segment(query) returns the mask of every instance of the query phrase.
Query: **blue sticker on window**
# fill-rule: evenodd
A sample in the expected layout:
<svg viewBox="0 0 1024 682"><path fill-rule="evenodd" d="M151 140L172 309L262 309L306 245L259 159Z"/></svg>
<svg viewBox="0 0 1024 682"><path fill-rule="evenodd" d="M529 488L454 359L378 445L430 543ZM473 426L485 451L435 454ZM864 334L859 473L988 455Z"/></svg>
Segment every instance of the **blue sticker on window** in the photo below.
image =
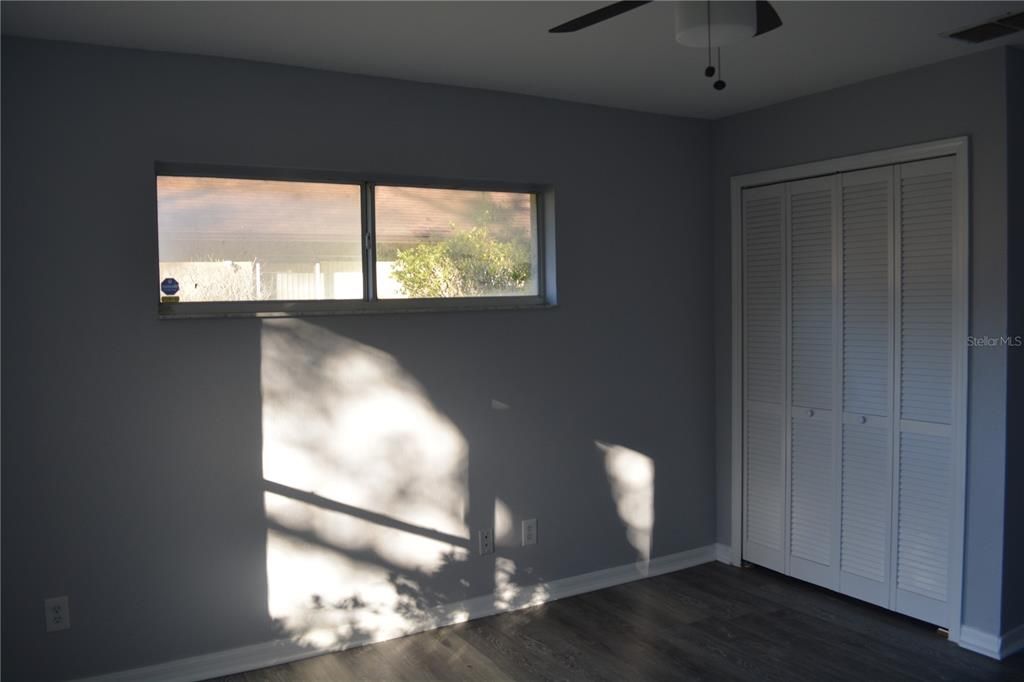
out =
<svg viewBox="0 0 1024 682"><path fill-rule="evenodd" d="M179 284L176 279L170 278L166 278L161 283L161 289L164 294L170 296L176 294L179 290Z"/></svg>

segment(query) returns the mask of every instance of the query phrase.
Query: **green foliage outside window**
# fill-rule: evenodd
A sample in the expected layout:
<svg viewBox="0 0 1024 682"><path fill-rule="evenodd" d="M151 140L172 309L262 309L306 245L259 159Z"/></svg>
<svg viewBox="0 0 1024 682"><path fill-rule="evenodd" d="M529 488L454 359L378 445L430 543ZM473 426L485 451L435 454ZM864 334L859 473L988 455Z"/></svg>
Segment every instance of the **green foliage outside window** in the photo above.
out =
<svg viewBox="0 0 1024 682"><path fill-rule="evenodd" d="M442 241L418 244L410 248L397 250L392 275L401 286L404 294L416 298L435 298L496 295L512 293L525 287L531 275L529 244L521 240L499 241L491 237L488 231L480 227L474 227Z"/></svg>

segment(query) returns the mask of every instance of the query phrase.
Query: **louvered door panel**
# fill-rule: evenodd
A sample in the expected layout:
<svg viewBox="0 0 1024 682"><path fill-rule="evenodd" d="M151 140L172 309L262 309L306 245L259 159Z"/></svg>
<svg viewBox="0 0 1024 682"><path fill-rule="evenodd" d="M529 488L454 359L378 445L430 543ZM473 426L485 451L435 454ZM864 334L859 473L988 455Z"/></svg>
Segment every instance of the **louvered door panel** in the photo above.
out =
<svg viewBox="0 0 1024 682"><path fill-rule="evenodd" d="M784 187L774 186L743 191L744 317L744 525L743 554L749 560L775 570L783 570L785 471L784 451L785 437L784 404L785 334L784 281Z"/></svg>
<svg viewBox="0 0 1024 682"><path fill-rule="evenodd" d="M784 362L783 349L783 232L783 211L782 188L769 187L744 192L745 314L745 341L746 399L753 401L777 404L782 399Z"/></svg>
<svg viewBox="0 0 1024 682"><path fill-rule="evenodd" d="M787 187L789 243L790 400L792 417L790 423L789 574L819 585L834 588L837 583L833 557L833 520L838 508L834 487L835 456L833 418L833 379L836 356L833 346L833 287L834 177L822 177L789 183Z"/></svg>
<svg viewBox="0 0 1024 682"><path fill-rule="evenodd" d="M841 554L840 561L840 591L885 607L889 601L889 546L891 519L891 435L886 418L861 416L854 419L844 418L842 433Z"/></svg>
<svg viewBox="0 0 1024 682"><path fill-rule="evenodd" d="M783 476L783 434L782 411L775 406L753 402L748 404L745 422L746 431L745 454L745 538L744 555L751 561L775 570L782 570L784 481Z"/></svg>
<svg viewBox="0 0 1024 682"><path fill-rule="evenodd" d="M954 169L951 157L900 165L897 169L897 266L900 288L898 293L897 420L900 429L897 457L898 466L895 609L901 612L939 625L948 626L947 594L948 590L952 479L954 256Z"/></svg>
<svg viewBox="0 0 1024 682"><path fill-rule="evenodd" d="M898 524L897 533L897 585L896 610L941 626L948 626L947 605L950 532L950 503L952 491L951 456L951 442L948 436L904 432L900 435Z"/></svg>
<svg viewBox="0 0 1024 682"><path fill-rule="evenodd" d="M831 178L816 178L789 184L790 276L791 369L792 373L791 398L793 406L828 409L832 406L832 375L833 363L832 322L833 296L832 277L832 247L833 211Z"/></svg>
<svg viewBox="0 0 1024 682"><path fill-rule="evenodd" d="M892 374L891 317L892 313L891 252L893 228L893 172L890 167L843 174L841 180L842 281L842 402L840 548L840 591L880 605L889 604L892 477L891 408Z"/></svg>
<svg viewBox="0 0 1024 682"><path fill-rule="evenodd" d="M901 284L900 299L901 337L900 406L902 419L950 425L952 417L952 368L953 292L952 269L953 258L952 161L940 159L900 167L900 254Z"/></svg>
<svg viewBox="0 0 1024 682"><path fill-rule="evenodd" d="M887 415L890 395L890 340L891 288L889 275L892 232L892 194L891 169L874 169L843 175L841 214L843 249L843 411L860 414Z"/></svg>
<svg viewBox="0 0 1024 682"><path fill-rule="evenodd" d="M835 498L833 460L833 427L831 410L795 410L791 422L790 465L790 575L826 587L836 588L835 572L833 568L833 520L837 507Z"/></svg>

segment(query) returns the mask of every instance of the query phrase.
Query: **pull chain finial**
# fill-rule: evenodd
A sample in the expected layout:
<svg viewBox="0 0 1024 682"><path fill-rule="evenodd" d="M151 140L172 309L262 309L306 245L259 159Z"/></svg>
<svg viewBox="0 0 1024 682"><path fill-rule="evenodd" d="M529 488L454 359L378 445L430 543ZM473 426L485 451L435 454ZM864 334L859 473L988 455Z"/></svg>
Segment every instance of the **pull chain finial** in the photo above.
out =
<svg viewBox="0 0 1024 682"><path fill-rule="evenodd" d="M718 67L719 79L715 81L713 85L714 89L721 91L725 89L726 83L722 78L721 54L721 50L720 46L717 50L718 62Z"/></svg>

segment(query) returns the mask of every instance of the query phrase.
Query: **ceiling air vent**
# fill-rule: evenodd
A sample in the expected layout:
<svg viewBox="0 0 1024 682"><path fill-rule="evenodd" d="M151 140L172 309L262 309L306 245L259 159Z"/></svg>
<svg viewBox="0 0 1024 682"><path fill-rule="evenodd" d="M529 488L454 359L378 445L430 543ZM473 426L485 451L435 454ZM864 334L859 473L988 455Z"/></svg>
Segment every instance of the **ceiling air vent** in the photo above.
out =
<svg viewBox="0 0 1024 682"><path fill-rule="evenodd" d="M948 37L974 44L985 42L1024 30L1024 13L1018 13L990 20L985 23L964 29L948 34Z"/></svg>

